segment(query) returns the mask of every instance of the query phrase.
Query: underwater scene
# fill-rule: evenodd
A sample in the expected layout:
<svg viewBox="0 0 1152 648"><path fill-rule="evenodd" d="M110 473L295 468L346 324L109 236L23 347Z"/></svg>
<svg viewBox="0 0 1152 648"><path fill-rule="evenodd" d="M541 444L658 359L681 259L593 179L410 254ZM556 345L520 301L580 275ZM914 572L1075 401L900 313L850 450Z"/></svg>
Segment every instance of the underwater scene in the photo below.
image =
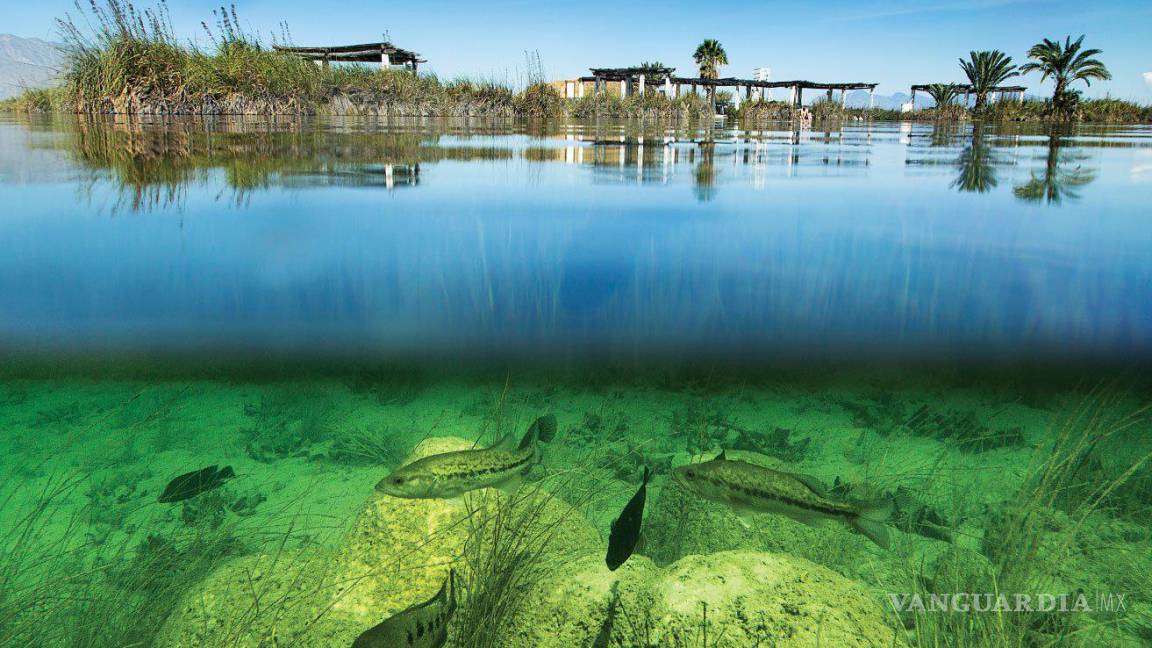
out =
<svg viewBox="0 0 1152 648"><path fill-rule="evenodd" d="M513 122L25 117L0 121L0 646L714 647L1152 646L1152 253L1152 128L847 123L830 128L689 129L604 122L529 124Z"/></svg>

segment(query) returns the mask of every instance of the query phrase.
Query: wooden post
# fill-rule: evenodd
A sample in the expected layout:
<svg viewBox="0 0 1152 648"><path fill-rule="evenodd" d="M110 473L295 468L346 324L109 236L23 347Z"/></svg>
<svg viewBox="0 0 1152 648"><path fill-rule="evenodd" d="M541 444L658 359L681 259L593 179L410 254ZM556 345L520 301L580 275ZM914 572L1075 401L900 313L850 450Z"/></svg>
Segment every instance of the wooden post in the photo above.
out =
<svg viewBox="0 0 1152 648"><path fill-rule="evenodd" d="M413 57L411 64L411 69L413 76L418 76L418 64L417 60Z"/></svg>
<svg viewBox="0 0 1152 648"><path fill-rule="evenodd" d="M794 86L795 98L794 107L801 107L803 104L802 92L803 88L798 84Z"/></svg>
<svg viewBox="0 0 1152 648"><path fill-rule="evenodd" d="M870 109L874 108L874 87L869 89L869 107Z"/></svg>
<svg viewBox="0 0 1152 648"><path fill-rule="evenodd" d="M640 73L638 83L638 93L643 95L645 91L646 80L646 76Z"/></svg>
<svg viewBox="0 0 1152 648"><path fill-rule="evenodd" d="M576 92L578 98L583 98L585 90L585 82L581 79L576 80L577 86Z"/></svg>
<svg viewBox="0 0 1152 648"><path fill-rule="evenodd" d="M628 83L629 83L628 79L622 79L620 82L620 95L622 98L627 97L628 93Z"/></svg>
<svg viewBox="0 0 1152 648"><path fill-rule="evenodd" d="M915 112L915 105L916 89L912 87L911 94L910 107L911 107L909 112Z"/></svg>
<svg viewBox="0 0 1152 648"><path fill-rule="evenodd" d="M391 64L389 52L382 45L381 50L381 70L388 70Z"/></svg>
<svg viewBox="0 0 1152 648"><path fill-rule="evenodd" d="M845 88L841 88L841 105L842 109L847 107L846 106L846 97L847 89Z"/></svg>
<svg viewBox="0 0 1152 648"><path fill-rule="evenodd" d="M664 83L665 97L671 97L672 93L672 89L671 78L670 76L665 76Z"/></svg>
<svg viewBox="0 0 1152 648"><path fill-rule="evenodd" d="M826 93L827 99L827 100L830 104L832 101L833 93L833 89L829 88Z"/></svg>

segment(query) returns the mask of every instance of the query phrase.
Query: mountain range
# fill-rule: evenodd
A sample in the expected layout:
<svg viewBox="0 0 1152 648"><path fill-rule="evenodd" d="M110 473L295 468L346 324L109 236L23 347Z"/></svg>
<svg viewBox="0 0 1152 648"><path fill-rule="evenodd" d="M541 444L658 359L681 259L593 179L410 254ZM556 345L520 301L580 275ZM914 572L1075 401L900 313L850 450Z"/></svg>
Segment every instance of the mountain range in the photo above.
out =
<svg viewBox="0 0 1152 648"><path fill-rule="evenodd" d="M58 77L63 58L63 54L59 45L35 38L23 38L8 34L0 34L0 99L5 99L19 94L25 89L52 85Z"/></svg>

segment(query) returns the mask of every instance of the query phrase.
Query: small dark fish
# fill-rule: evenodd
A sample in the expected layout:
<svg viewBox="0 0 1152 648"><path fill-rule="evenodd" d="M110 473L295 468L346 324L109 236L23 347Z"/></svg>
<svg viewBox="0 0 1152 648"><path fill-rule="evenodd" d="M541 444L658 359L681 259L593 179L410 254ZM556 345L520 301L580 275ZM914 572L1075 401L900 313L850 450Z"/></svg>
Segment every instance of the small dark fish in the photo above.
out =
<svg viewBox="0 0 1152 648"><path fill-rule="evenodd" d="M641 537L643 514L646 498L646 488L650 475L650 470L645 467L641 486L623 509L619 517L612 523L606 559L606 563L609 569L613 571L622 565L633 553Z"/></svg>
<svg viewBox="0 0 1152 648"><path fill-rule="evenodd" d="M157 500L161 503L171 503L186 500L219 487L227 480L235 477L233 470L229 465L221 469L214 465L198 470L183 474L171 480Z"/></svg>
<svg viewBox="0 0 1152 648"><path fill-rule="evenodd" d="M355 639L351 648L439 648L444 645L447 639L447 624L456 608L455 585L455 572L451 570L449 576L436 595L424 602L412 606L390 617L379 624L365 631Z"/></svg>

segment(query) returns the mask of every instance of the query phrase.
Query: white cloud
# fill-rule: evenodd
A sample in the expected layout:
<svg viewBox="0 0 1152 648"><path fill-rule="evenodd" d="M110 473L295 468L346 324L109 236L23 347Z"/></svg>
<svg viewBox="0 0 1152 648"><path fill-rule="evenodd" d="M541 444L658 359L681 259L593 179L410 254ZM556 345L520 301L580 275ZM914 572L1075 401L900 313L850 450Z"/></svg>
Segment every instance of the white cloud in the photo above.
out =
<svg viewBox="0 0 1152 648"><path fill-rule="evenodd" d="M1142 76L1146 84L1151 85L1152 85L1152 72L1144 72Z"/></svg>

